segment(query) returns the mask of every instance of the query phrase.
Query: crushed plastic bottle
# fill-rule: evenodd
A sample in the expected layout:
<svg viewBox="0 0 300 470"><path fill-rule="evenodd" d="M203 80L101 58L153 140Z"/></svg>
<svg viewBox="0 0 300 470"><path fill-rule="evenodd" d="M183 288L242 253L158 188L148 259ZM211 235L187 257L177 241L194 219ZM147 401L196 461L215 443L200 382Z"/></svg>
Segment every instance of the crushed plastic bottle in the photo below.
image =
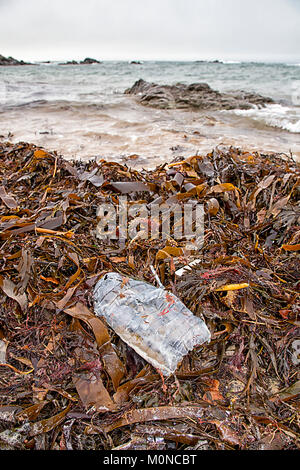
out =
<svg viewBox="0 0 300 470"><path fill-rule="evenodd" d="M175 296L162 288L157 288L144 282L128 278L117 273L107 273L97 284L94 291L94 309L97 316L104 317L109 325L125 343L131 347L143 358L167 377L174 373L182 360L194 347L210 341L211 335L205 323L199 318L193 315L191 311Z"/></svg>

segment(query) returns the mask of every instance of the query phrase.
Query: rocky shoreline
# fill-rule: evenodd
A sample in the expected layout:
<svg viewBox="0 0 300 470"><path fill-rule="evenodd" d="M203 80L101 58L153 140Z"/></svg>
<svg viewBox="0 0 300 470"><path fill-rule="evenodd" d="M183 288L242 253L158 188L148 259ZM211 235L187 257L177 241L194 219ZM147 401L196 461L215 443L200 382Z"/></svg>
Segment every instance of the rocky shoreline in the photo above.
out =
<svg viewBox="0 0 300 470"><path fill-rule="evenodd" d="M250 109L255 107L253 106L263 107L267 104L274 103L272 99L256 93L242 91L231 93L221 93L212 89L207 83L196 83L189 85L179 83L175 85L160 85L155 83L151 83L140 79L129 89L124 92L126 94L135 96L137 102L145 106L161 109L194 109L213 110Z"/></svg>

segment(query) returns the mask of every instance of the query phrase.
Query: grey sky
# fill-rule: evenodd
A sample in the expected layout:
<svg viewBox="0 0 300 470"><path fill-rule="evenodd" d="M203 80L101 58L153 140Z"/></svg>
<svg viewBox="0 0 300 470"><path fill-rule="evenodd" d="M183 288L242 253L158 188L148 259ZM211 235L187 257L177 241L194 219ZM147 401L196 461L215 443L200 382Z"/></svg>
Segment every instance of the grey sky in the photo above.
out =
<svg viewBox="0 0 300 470"><path fill-rule="evenodd" d="M186 60L218 58L232 60L300 61L300 0L52 0L0 0L0 53L27 60L66 59L78 59L90 56L101 59L181 59Z"/></svg>

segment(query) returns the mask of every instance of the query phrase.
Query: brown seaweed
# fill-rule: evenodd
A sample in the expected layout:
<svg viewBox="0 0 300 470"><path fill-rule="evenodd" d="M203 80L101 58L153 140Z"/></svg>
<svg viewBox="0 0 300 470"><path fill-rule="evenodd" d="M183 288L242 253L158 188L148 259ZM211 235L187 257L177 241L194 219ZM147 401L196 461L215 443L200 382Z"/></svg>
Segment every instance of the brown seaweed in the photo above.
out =
<svg viewBox="0 0 300 470"><path fill-rule="evenodd" d="M136 171L118 163L100 162L68 162L55 154L25 143L1 143L0 148L0 341L1 350L0 379L0 448L37 449L174 449L199 448L204 441L208 449L226 449L299 448L299 343L300 335L299 304L299 250L300 244L299 167L290 156L247 152L234 148L216 149L206 156L195 156L147 171ZM93 314L93 289L100 278L111 271L152 283L156 282L153 272L153 265L167 290L178 296L193 313L205 320L212 334L212 343L195 349L186 356L174 376L166 380L132 350L105 324ZM96 238L97 207L104 202L118 206L119 197L124 195L133 203L179 203L193 201L203 203L205 211L205 244L197 254L186 253L184 241L136 238L121 245L116 240L102 241ZM180 277L175 272L195 260L195 264Z"/></svg>

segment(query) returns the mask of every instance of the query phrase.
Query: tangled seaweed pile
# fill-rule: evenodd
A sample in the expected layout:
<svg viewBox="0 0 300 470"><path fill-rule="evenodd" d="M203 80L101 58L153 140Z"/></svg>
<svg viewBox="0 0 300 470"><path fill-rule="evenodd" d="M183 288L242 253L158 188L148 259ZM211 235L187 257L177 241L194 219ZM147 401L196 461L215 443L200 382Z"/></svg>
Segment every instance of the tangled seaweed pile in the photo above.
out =
<svg viewBox="0 0 300 470"><path fill-rule="evenodd" d="M0 448L37 449L283 449L299 449L299 404L300 382L298 349L300 334L299 309L299 250L300 246L299 167L291 158L282 159L280 155L263 155L244 152L234 148L214 151L205 157L196 156L148 171L138 172L116 163L100 162L72 163L27 143L15 145L7 143L0 147ZM124 276L156 283L151 266L155 266L165 287L179 297L195 314L204 318L214 338L210 344L197 348L185 358L174 376L166 380L124 343L93 312L93 289L99 279L108 272L119 272ZM188 256L183 244L172 240L132 240L121 247L117 242L104 242L96 238L97 208L103 201L117 205L119 196L126 194L130 201L202 202L205 208L205 245L196 257ZM176 271L197 257L198 263L181 277L176 276Z"/></svg>

